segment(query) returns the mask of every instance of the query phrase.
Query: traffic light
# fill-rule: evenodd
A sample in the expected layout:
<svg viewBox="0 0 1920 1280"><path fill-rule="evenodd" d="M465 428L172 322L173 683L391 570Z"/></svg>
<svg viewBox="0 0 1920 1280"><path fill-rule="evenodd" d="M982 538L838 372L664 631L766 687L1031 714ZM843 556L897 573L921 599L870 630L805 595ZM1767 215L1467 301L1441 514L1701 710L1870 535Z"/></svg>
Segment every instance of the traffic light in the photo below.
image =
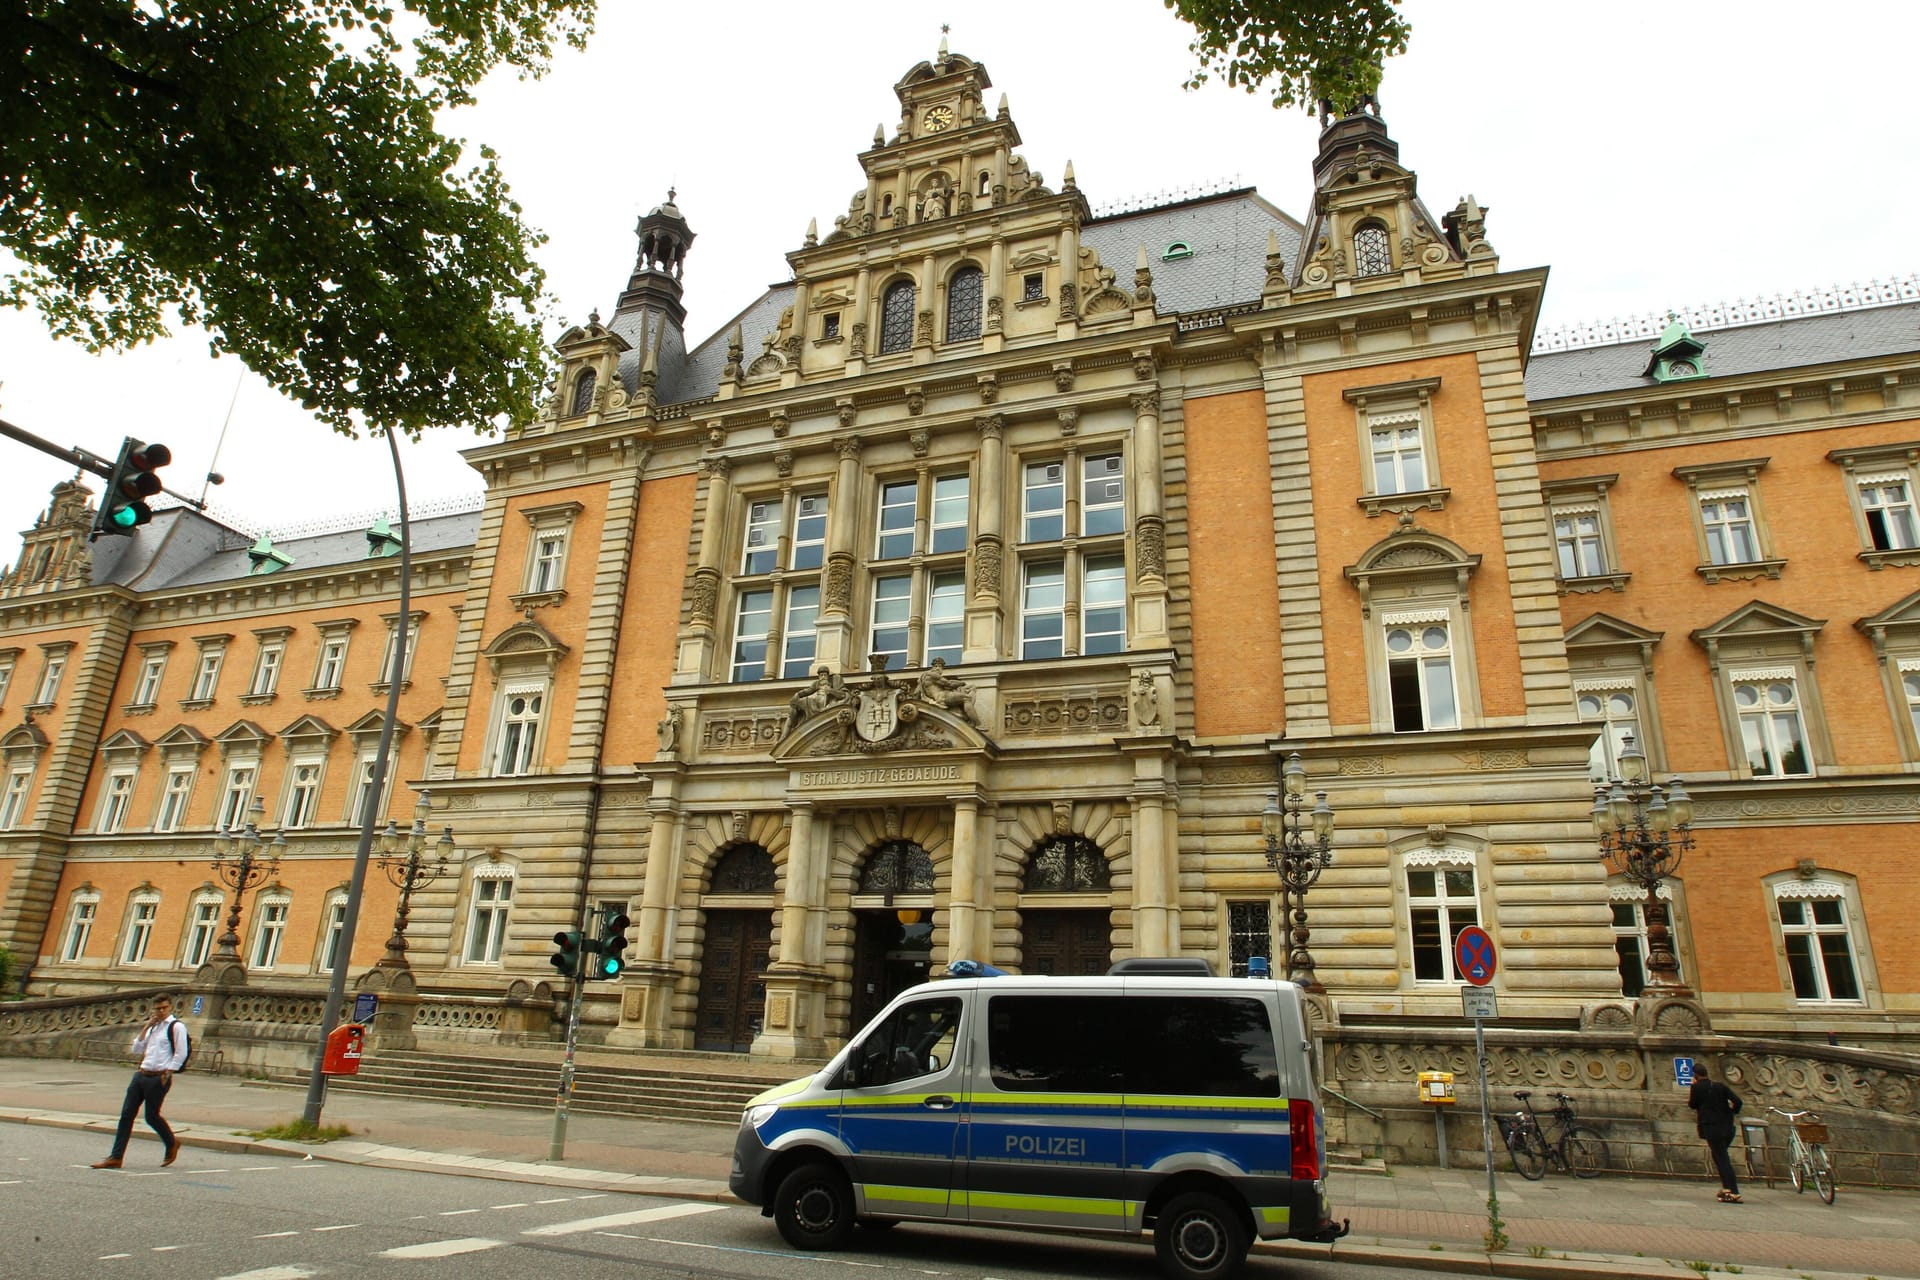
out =
<svg viewBox="0 0 1920 1280"><path fill-rule="evenodd" d="M626 932L631 923L628 916L615 907L603 910L601 921L601 934L596 947L597 955L591 963L594 977L606 980L618 979L624 968L622 954L629 944Z"/></svg>
<svg viewBox="0 0 1920 1280"><path fill-rule="evenodd" d="M561 977L571 978L582 976L581 963L588 949L583 933L577 930L557 932L553 935L556 949L549 961Z"/></svg>
<svg viewBox="0 0 1920 1280"><path fill-rule="evenodd" d="M171 461L171 451L163 444L145 444L128 436L123 442L97 512L90 541L104 535L125 536L152 519L152 512L146 500L160 493L163 485L156 471Z"/></svg>

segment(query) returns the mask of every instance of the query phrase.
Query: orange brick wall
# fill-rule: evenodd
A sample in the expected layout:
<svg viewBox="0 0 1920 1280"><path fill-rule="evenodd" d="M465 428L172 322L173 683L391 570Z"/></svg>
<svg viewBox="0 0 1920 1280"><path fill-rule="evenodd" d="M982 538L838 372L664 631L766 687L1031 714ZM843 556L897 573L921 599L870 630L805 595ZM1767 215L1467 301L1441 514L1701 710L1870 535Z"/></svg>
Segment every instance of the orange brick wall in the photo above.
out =
<svg viewBox="0 0 1920 1280"><path fill-rule="evenodd" d="M698 477L690 473L645 481L641 488L635 545L620 638L616 683L603 754L610 768L653 758L658 748L657 723L666 711L664 691L675 662L684 578Z"/></svg>
<svg viewBox="0 0 1920 1280"><path fill-rule="evenodd" d="M1437 377L1442 380L1431 401L1440 483L1452 491L1444 510L1417 512L1417 527L1446 537L1482 559L1471 584L1471 613L1482 713L1491 718L1526 714L1514 620L1477 359L1463 355L1376 365L1305 377L1303 387L1310 442L1321 586L1327 604L1325 617L1330 719L1335 726L1366 726L1372 718L1359 594L1342 572L1396 528L1396 515L1369 518L1357 502L1366 490L1366 471L1372 462L1361 454L1357 410L1343 398L1346 389Z"/></svg>
<svg viewBox="0 0 1920 1280"><path fill-rule="evenodd" d="M1284 694L1267 425L1263 394L1255 390L1192 399L1185 402L1188 529L1190 567L1195 731L1200 735L1276 734L1284 730Z"/></svg>

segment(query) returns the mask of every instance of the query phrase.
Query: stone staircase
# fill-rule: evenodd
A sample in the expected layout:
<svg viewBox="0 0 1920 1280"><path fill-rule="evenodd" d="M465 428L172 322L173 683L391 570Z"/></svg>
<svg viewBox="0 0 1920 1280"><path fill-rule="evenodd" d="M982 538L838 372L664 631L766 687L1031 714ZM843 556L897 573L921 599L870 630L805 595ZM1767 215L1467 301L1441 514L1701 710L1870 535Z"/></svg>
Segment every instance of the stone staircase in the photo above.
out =
<svg viewBox="0 0 1920 1280"><path fill-rule="evenodd" d="M650 1119L735 1126L748 1099L768 1088L816 1069L817 1063L760 1064L734 1055L679 1054L636 1056L585 1053L576 1057L572 1110ZM357 1075L333 1077L330 1088L475 1105L552 1109L562 1067L562 1052L556 1049L529 1049L511 1055L492 1050L465 1053L387 1050L367 1054Z"/></svg>

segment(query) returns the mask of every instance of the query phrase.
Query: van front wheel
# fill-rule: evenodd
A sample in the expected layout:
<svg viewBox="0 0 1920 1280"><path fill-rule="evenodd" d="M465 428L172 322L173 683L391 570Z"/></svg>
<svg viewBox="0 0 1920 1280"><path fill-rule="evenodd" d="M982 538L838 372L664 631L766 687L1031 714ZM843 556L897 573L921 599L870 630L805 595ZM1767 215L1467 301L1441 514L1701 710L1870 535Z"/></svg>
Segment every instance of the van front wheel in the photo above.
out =
<svg viewBox="0 0 1920 1280"><path fill-rule="evenodd" d="M800 1166L781 1180L774 1204L774 1216L779 1232L790 1246L805 1250L834 1250L844 1245L855 1224L855 1212L851 1188L846 1178L831 1165L815 1162Z"/></svg>
<svg viewBox="0 0 1920 1280"><path fill-rule="evenodd" d="M1155 1230L1156 1250L1163 1274L1171 1280L1223 1280L1239 1272L1251 1244L1249 1232L1240 1214L1222 1198L1206 1192L1192 1192L1175 1197L1159 1212Z"/></svg>

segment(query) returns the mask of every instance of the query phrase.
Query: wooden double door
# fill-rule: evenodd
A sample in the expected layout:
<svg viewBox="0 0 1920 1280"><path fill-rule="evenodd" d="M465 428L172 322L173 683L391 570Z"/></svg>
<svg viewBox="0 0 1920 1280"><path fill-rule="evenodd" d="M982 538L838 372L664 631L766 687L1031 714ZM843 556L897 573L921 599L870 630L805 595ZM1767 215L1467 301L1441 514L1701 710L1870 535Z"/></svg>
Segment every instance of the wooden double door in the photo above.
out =
<svg viewBox="0 0 1920 1280"><path fill-rule="evenodd" d="M766 910L720 910L707 913L704 953L696 1014L694 1044L699 1049L747 1053L763 1024L765 1000L765 972L770 960L772 913Z"/></svg>
<svg viewBox="0 0 1920 1280"><path fill-rule="evenodd" d="M1059 976L1085 976L1106 974L1111 963L1111 915L1106 908L1090 910L1035 910L1022 913L1024 938L1022 968L1023 973Z"/></svg>

